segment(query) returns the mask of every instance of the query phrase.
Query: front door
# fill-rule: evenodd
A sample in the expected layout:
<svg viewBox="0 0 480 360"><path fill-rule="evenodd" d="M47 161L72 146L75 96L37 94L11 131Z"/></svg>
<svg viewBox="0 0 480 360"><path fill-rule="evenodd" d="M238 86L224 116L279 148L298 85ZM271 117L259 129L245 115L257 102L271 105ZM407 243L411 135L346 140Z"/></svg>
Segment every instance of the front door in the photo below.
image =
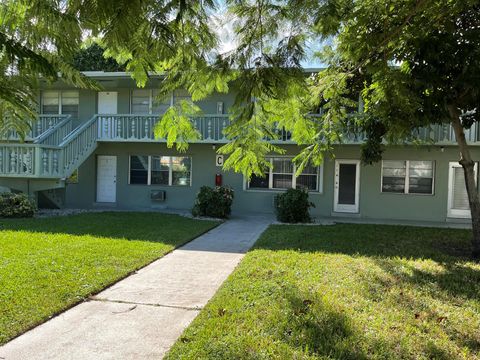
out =
<svg viewBox="0 0 480 360"><path fill-rule="evenodd" d="M98 114L117 114L117 103L118 93L113 91L109 91L111 92L99 92L98 95Z"/></svg>
<svg viewBox="0 0 480 360"><path fill-rule="evenodd" d="M119 93L111 91L112 92L98 92L98 115L108 115L117 114L118 94ZM98 126L98 134L99 138L112 138L115 127L113 123L114 119L108 116L100 116Z"/></svg>
<svg viewBox="0 0 480 360"><path fill-rule="evenodd" d="M360 160L336 160L335 165L334 211L337 212L358 213L359 209L359 186Z"/></svg>
<svg viewBox="0 0 480 360"><path fill-rule="evenodd" d="M117 160L116 156L106 156L102 155L97 157L97 202L108 203L116 203L116 173L117 171L116 166Z"/></svg>
<svg viewBox="0 0 480 360"><path fill-rule="evenodd" d="M461 165L457 162L450 162L449 165L448 209L447 213L448 217L467 218L471 217L468 196L465 183L464 171ZM475 176L477 173L477 164L475 164Z"/></svg>

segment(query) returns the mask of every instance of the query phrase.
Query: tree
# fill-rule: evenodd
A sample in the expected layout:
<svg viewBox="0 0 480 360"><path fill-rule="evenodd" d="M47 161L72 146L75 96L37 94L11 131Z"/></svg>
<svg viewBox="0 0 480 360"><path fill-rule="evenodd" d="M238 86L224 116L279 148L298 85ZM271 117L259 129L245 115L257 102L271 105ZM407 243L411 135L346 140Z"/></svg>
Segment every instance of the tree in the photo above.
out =
<svg viewBox="0 0 480 360"><path fill-rule="evenodd" d="M117 63L114 59L104 57L104 51L105 51L102 47L95 43L94 43L76 53L73 59L73 65L77 70L82 71L101 71L110 72L121 71L125 71L125 66Z"/></svg>
<svg viewBox="0 0 480 360"><path fill-rule="evenodd" d="M163 72L168 69L172 71L164 88L167 92L170 86L185 87L193 74L210 79L212 71L207 72L206 59L208 51L215 46L216 39L207 24L206 9L215 7L212 0L142 0L136 1L126 0L93 2L85 0L59 1L40 0L4 0L0 9L0 130L15 128L20 134L25 134L37 111L36 97L39 78L52 82L61 79L82 88L99 89L99 85L73 67L74 57L80 50L83 37L87 35L95 39L106 50L104 56L115 60L131 73L139 86L144 86L151 72ZM192 91L204 94L206 84L198 81ZM213 79L213 89L225 86L225 82Z"/></svg>
<svg viewBox="0 0 480 360"><path fill-rule="evenodd" d="M27 132L37 109L36 100L39 78L49 81L54 81L60 77L69 82L79 87L97 88L96 84L75 70L70 64L71 57L77 50L81 39L82 31L73 11L62 8L63 2L37 1L11 1L7 0L2 2L0 9L0 132L13 128L23 135Z"/></svg>
<svg viewBox="0 0 480 360"><path fill-rule="evenodd" d="M272 1L268 0L242 1L230 0L229 7L243 26L236 30L239 44L234 54L223 58L243 71L239 76L241 83L232 125L228 131L233 140L219 151L231 154L225 165L248 174L262 172L262 166L267 166L262 160L267 151L280 151L264 143L265 136L275 137L273 124L277 123L292 133L292 138L305 147L295 159L300 169L309 162L319 164L335 142L342 141L342 132L350 128L366 132L366 140L362 147L362 158L367 164L380 160L386 143L399 143L417 140L412 137L413 131L421 127L445 123L451 124L455 132L460 155L459 161L464 170L472 218L473 236L473 257L480 258L480 204L474 173L474 165L464 131L480 120L480 6L479 0L450 1L404 0L304 0ZM330 44L323 47L319 56L327 66L325 70L306 80L299 74L299 62L306 52L307 40L321 45L326 39ZM355 107L357 91L361 93L364 109L361 114L349 115L349 109ZM309 113L320 106L325 110L321 117L312 118Z"/></svg>
<svg viewBox="0 0 480 360"><path fill-rule="evenodd" d="M453 127L460 155L459 161L463 168L470 206L473 231L473 257L480 258L480 202L474 174L474 164L464 131L480 120L480 4L478 0L453 1L432 1L418 0L402 1L366 0L361 2L349 1L329 1L317 7L318 2L294 1L292 5L303 6L320 20L326 14L326 19L312 22L322 36L336 36L335 53L326 57L331 66L329 71L318 75L314 87L326 89L321 94L336 88L341 79L348 78L351 83L363 83L362 97L365 104L365 112L354 119L357 126L366 131L367 139L362 149L362 155L365 162L379 161L384 148L382 141L396 143L411 139L413 130L434 124L449 123ZM350 89L339 89L337 98L345 97Z"/></svg>
<svg viewBox="0 0 480 360"><path fill-rule="evenodd" d="M413 142L412 131L435 123L449 123L454 128L464 171L472 216L474 257L480 257L480 203L474 176L474 164L463 132L480 119L480 2L474 0L226 0L227 8L234 18L235 49L224 53L219 52L216 32L212 25L212 13L216 8L215 0L125 0L98 2L79 0L56 2L36 1L4 1L0 31L0 62L3 72L0 88L0 107L14 114L18 111L32 111L30 105L37 75L53 80L59 70L68 81L91 87L69 64L84 32L95 37L107 57L112 57L129 71L139 86L144 86L151 72L164 73L160 97L178 88L187 89L195 102L214 92L226 92L234 85L236 89L236 99L226 132L229 142L218 150L229 155L224 167L246 174L263 174L270 165L264 158L270 152L283 153L282 148L273 145L266 139L276 139L279 127L289 131L302 150L295 160L299 173L307 163L320 164L336 143L342 141L345 130L366 132L366 140L362 147L362 157L366 164L380 160L386 143ZM199 137L189 117L200 110L192 103L181 103L168 110L154 131L158 137L167 137L167 144L182 151L188 148L188 142ZM309 55L310 44L323 49L317 55L327 65L324 71L306 76L301 64ZM357 106L359 92L364 104L364 113L351 115L351 110ZM321 108L323 115L314 117L309 114Z"/></svg>

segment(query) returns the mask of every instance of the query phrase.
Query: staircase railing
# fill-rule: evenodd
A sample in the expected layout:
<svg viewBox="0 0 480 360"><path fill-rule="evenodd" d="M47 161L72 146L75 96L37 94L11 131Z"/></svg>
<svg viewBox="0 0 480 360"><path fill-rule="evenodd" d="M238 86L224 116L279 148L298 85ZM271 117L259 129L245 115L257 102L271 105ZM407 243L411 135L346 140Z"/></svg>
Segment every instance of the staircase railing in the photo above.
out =
<svg viewBox="0 0 480 360"><path fill-rule="evenodd" d="M72 119L64 115L51 118L56 124L40 135L34 143L0 143L0 177L45 178L66 178L92 154L99 141L128 142L165 142L165 139L155 139L153 131L158 119L158 115L128 115L95 115L88 121L72 131ZM202 135L202 139L197 142L210 143L226 143L224 130L229 124L229 119L227 115L204 115L192 119L193 123ZM449 124L439 124L417 130L413 133L418 139L442 145L453 145L455 141L455 136ZM467 141L471 144L480 145L480 127L475 124L469 129L465 130ZM356 130L343 136L342 144L358 144L364 140L363 135ZM272 141L281 144L292 144L291 134L283 129L278 129L278 138Z"/></svg>
<svg viewBox="0 0 480 360"><path fill-rule="evenodd" d="M88 121L77 128L72 132L59 144L62 154L63 171L64 177L68 177L93 151L97 146L98 125L97 114Z"/></svg>
<svg viewBox="0 0 480 360"><path fill-rule="evenodd" d="M47 114L40 114L36 120L31 121L30 125L31 129L25 136L25 140L29 141L34 140L61 122L71 115L55 114L51 115ZM19 134L14 130L7 131L6 138L2 138L5 140L19 141L21 138Z"/></svg>
<svg viewBox="0 0 480 360"><path fill-rule="evenodd" d="M8 143L0 144L0 176L7 177L44 178L63 178L67 177L90 155L97 145L97 118L95 115L87 122L73 131L71 131L71 119L66 118L60 123L39 139L39 141L33 144L18 144Z"/></svg>
<svg viewBox="0 0 480 360"><path fill-rule="evenodd" d="M68 135L72 132L73 128L73 118L69 115L53 127L49 129L38 137L35 139L34 143L50 145L59 145L64 139Z"/></svg>
<svg viewBox="0 0 480 360"><path fill-rule="evenodd" d="M0 144L0 173L2 176L19 177L34 177L57 178L62 177L60 164L61 160L61 153L58 147L42 145L28 144Z"/></svg>

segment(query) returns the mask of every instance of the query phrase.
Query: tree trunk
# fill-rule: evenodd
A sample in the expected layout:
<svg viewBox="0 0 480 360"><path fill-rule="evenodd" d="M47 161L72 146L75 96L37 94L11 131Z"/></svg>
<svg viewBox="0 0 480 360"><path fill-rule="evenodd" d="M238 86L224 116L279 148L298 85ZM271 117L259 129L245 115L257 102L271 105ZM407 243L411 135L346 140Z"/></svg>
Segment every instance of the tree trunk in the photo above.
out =
<svg viewBox="0 0 480 360"><path fill-rule="evenodd" d="M472 256L476 259L480 259L480 202L475 177L475 162L472 160L469 148L465 138L464 128L463 127L460 120L460 110L453 104L449 104L448 108L456 138L460 151L460 159L459 163L462 165L464 171L465 177L466 188L468 196L471 214L473 237L472 241L473 249Z"/></svg>

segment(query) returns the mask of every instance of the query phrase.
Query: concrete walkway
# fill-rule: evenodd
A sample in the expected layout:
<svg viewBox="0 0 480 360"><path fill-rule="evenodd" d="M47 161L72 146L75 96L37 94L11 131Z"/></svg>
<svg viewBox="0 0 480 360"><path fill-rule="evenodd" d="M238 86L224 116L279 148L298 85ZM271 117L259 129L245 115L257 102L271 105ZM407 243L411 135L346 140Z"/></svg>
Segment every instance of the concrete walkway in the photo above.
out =
<svg viewBox="0 0 480 360"><path fill-rule="evenodd" d="M140 270L135 274L117 283L89 300L69 310L13 340L0 348L0 359L10 360L21 359L157 359L162 357L209 300L271 221L269 218L257 217L234 218Z"/></svg>

